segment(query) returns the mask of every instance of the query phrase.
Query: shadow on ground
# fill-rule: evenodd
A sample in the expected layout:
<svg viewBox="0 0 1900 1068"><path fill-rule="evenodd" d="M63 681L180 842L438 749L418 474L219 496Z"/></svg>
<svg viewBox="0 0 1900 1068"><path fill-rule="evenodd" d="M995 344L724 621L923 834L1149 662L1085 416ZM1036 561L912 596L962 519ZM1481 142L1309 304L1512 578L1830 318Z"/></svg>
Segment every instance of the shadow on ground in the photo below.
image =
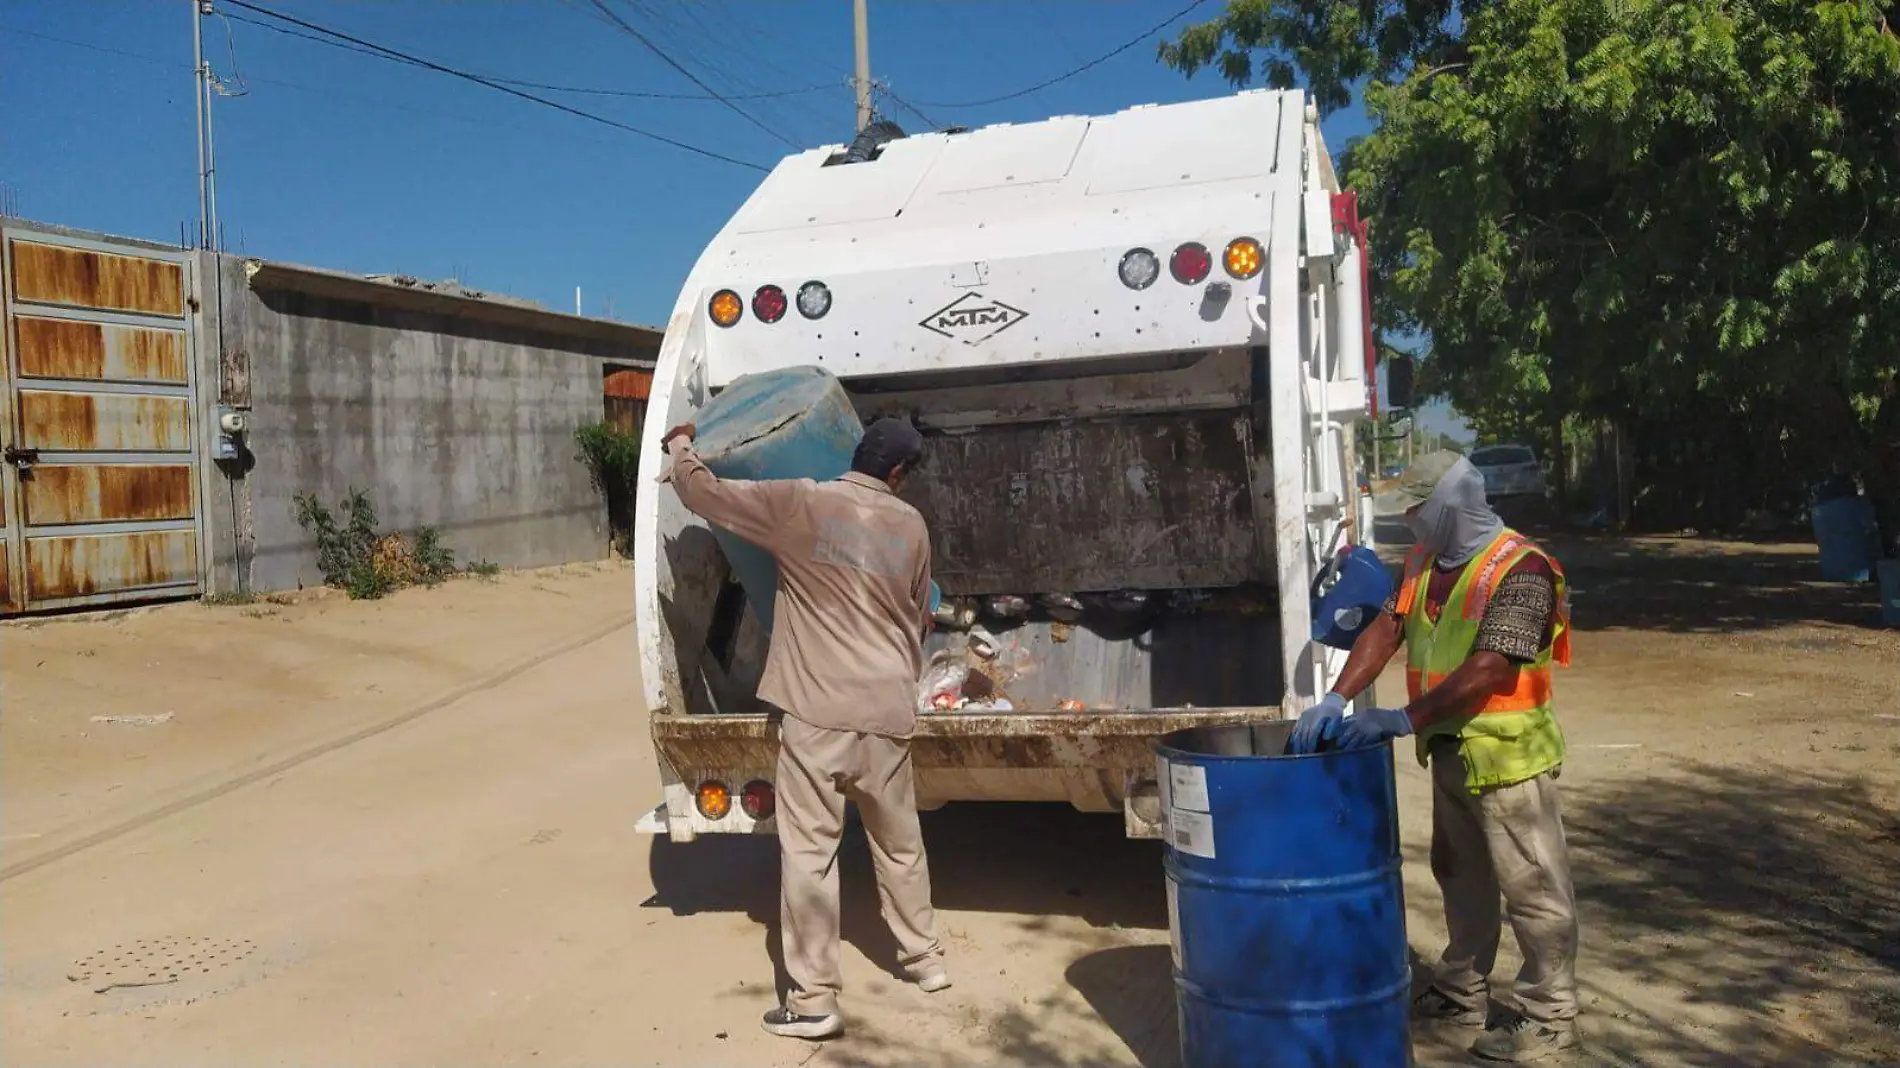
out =
<svg viewBox="0 0 1900 1068"><path fill-rule="evenodd" d="M1720 542L1681 537L1628 538L1579 535L1535 529L1526 531L1552 552L1564 567L1572 590L1573 622L1580 631L1620 629L1729 634L1795 624L1827 624L1878 631L1881 626L1877 589L1870 583L1850 584L1823 581L1815 547L1784 542ZM1396 573L1412 540L1403 523L1394 517L1378 517L1375 528L1381 555Z"/></svg>
<svg viewBox="0 0 1900 1068"><path fill-rule="evenodd" d="M1689 762L1662 778L1573 786L1566 803L1586 943L1581 978L1588 1049L1554 1063L1570 1066L1700 1065L1745 1068L1774 1064L1891 1064L1900 1057L1900 831L1887 798L1867 782L1785 770L1737 770ZM1157 846L1122 840L1119 822L1054 806L968 805L925 815L938 901L946 909L1081 917L1093 924L1159 929L1166 923ZM968 1045L958 1052L911 1044L902 1034L858 1033L824 1063L1137 1064L1161 1068L1179 1063L1167 945L1076 946L1065 971L1069 986L969 1022ZM655 844L656 904L677 911L743 910L767 928L767 942L776 943L776 856L772 839L709 838L685 847ZM843 876L845 937L887 968L896 955L880 920L863 839L855 832L846 846ZM1471 1035L1419 1032L1419 1064L1471 1064L1462 1050ZM1089 1050L1059 1037L1106 1027L1120 1040L1117 1048ZM1405 849L1415 891L1426 867L1422 840ZM1435 891L1426 891L1416 908L1436 910ZM1507 993L1509 974L1500 968L1498 994ZM1417 944L1418 952L1434 957L1438 946Z"/></svg>

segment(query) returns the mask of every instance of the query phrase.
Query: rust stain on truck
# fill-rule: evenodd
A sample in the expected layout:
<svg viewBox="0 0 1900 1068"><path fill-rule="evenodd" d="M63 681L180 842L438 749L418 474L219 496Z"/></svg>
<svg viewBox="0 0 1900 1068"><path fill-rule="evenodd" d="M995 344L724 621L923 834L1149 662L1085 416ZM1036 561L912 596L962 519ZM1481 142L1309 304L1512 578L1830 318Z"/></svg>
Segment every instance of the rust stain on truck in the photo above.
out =
<svg viewBox="0 0 1900 1068"><path fill-rule="evenodd" d="M988 768L1087 767L1106 771L1151 768L1156 740L1173 731L1195 727L1257 724L1280 719L1277 706L1223 709L1169 709L1140 712L1028 713L945 713L920 716L912 743L913 760L920 769L941 768L970 769ZM660 754L677 768L769 768L775 766L778 744L775 717L760 715L698 715L654 714L651 729Z"/></svg>

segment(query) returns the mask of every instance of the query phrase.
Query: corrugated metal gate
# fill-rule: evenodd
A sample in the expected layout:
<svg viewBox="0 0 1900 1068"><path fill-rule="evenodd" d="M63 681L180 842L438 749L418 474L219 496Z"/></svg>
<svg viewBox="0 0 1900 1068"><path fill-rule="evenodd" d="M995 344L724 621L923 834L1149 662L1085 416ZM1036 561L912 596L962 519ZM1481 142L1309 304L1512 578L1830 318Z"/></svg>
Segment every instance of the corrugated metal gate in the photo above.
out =
<svg viewBox="0 0 1900 1068"><path fill-rule="evenodd" d="M4 539L0 541L0 610L8 614L138 599L194 595L201 589L191 326L187 308L188 254L121 245L11 226L0 232L4 255L4 361L0 361L0 447L4 447Z"/></svg>

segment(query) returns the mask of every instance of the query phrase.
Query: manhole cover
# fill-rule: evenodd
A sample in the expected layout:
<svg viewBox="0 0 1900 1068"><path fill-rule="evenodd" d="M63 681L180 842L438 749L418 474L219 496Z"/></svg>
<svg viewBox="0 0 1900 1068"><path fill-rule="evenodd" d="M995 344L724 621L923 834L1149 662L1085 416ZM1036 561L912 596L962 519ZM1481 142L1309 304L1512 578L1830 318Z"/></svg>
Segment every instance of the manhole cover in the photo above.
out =
<svg viewBox="0 0 1900 1068"><path fill-rule="evenodd" d="M84 984L97 993L181 984L201 986L216 982L222 972L254 963L259 948L250 940L187 936L177 936L134 941L101 948L77 961L67 976L72 982Z"/></svg>

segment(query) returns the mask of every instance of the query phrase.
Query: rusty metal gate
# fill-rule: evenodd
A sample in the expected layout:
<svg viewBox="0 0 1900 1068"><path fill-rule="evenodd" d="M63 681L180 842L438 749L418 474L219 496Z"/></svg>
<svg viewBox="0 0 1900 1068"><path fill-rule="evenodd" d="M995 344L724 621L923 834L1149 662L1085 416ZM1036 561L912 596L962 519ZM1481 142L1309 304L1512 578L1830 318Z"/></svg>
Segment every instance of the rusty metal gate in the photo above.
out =
<svg viewBox="0 0 1900 1068"><path fill-rule="evenodd" d="M5 529L0 544L0 610L7 614L195 594L201 589L194 386L187 254L11 226L0 231L4 276L4 361L0 361L0 437Z"/></svg>

